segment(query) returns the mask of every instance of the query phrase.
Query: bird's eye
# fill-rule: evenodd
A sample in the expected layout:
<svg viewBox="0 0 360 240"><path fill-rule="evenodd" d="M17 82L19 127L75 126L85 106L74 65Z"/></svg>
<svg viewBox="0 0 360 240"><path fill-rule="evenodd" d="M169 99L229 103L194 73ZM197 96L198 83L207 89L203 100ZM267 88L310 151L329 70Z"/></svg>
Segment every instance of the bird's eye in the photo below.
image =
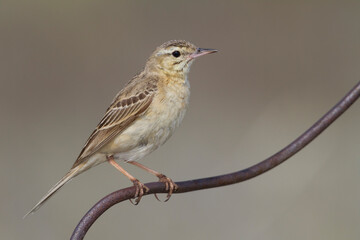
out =
<svg viewBox="0 0 360 240"><path fill-rule="evenodd" d="M178 57L181 55L179 51L174 51L173 50L172 55L177 58Z"/></svg>

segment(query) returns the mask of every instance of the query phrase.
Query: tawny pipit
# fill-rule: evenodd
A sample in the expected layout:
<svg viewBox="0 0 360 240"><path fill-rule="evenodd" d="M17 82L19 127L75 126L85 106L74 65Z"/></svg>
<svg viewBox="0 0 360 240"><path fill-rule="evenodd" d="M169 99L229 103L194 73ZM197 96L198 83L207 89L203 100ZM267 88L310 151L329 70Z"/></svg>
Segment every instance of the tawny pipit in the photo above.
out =
<svg viewBox="0 0 360 240"><path fill-rule="evenodd" d="M187 76L194 59L203 55L216 52L216 50L199 48L188 42L181 40L174 40L165 43L156 49L149 58L143 71L132 79L117 95L107 110L105 115L89 138L76 161L69 172L57 183L49 191L25 216L35 211L61 187L71 179L92 167L107 161L130 179L136 187L136 203L139 202L147 187L117 164L114 160L121 160L139 167L158 177L160 181L165 183L168 191L168 199L177 186L171 179L162 174L148 168L137 162L166 142L183 119L189 100L190 88Z"/></svg>

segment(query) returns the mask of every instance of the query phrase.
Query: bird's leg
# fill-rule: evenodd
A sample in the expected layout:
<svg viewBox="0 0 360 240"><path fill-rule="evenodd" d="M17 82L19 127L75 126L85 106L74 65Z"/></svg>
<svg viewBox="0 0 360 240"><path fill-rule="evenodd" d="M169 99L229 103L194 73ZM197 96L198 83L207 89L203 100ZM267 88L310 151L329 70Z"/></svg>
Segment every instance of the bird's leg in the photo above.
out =
<svg viewBox="0 0 360 240"><path fill-rule="evenodd" d="M168 192L167 198L165 201L165 202L169 200L173 192L177 190L178 188L178 186L169 178L163 174L153 170L137 162L133 161L131 162L127 162L142 169L159 178L159 181L165 183L166 189ZM156 194L154 194L156 198L156 199L160 201Z"/></svg>
<svg viewBox="0 0 360 240"><path fill-rule="evenodd" d="M136 197L135 204L130 200L134 205L137 205L140 201L144 193L144 189L146 193L147 192L149 191L149 188L147 187L137 179L130 174L125 170L114 160L113 156L108 156L110 157L107 157L109 163L113 166L123 174L131 181L132 181L136 189L136 193L135 193L134 197L135 199Z"/></svg>

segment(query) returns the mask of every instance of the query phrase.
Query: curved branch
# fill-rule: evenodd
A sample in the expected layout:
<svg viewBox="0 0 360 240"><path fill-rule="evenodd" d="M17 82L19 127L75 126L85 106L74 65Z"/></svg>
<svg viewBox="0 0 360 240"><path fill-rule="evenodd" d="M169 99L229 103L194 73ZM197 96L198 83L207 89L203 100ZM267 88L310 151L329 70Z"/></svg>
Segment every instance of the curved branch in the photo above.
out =
<svg viewBox="0 0 360 240"><path fill-rule="evenodd" d="M180 182L175 182L179 187L175 193L181 193L223 186L238 183L253 178L279 165L302 149L314 139L351 106L360 96L360 82L358 82L348 94L310 128L291 143L280 151L259 163L243 170L223 175ZM71 237L71 240L76 240L83 239L86 233L93 223L108 209L114 205L123 201L134 197L135 193L135 187L130 187L113 192L102 199L91 208L81 220L75 229ZM158 182L144 184L151 190L144 195L156 193L166 193L165 184Z"/></svg>

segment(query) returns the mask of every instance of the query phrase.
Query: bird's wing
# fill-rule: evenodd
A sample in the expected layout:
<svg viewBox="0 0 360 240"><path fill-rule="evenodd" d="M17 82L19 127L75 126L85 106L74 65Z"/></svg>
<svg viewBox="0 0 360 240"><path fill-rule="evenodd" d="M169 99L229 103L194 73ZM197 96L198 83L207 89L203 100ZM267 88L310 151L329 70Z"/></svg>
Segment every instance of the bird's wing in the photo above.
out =
<svg viewBox="0 0 360 240"><path fill-rule="evenodd" d="M125 98L120 96L116 99L114 101L108 109L103 118L98 125L87 141L80 154L78 158L74 164L72 168L76 167L89 157L98 151L102 147L117 135L127 128L130 124L146 111L151 103L155 93L156 89L147 89L133 96L127 97Z"/></svg>

